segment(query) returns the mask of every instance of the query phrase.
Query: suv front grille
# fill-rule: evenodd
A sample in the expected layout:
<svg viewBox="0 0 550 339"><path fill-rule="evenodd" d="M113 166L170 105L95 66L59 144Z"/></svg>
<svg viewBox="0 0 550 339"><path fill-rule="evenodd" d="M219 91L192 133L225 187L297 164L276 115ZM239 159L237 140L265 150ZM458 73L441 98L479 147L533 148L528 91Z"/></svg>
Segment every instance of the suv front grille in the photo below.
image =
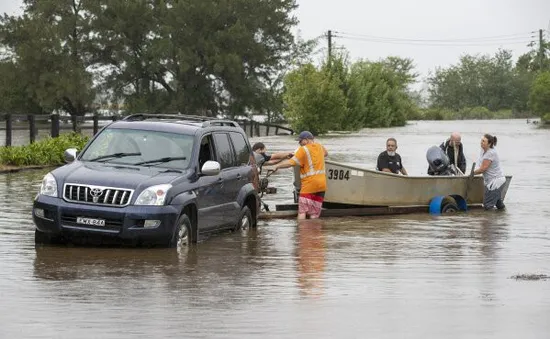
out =
<svg viewBox="0 0 550 339"><path fill-rule="evenodd" d="M63 192L63 196L65 200L72 202L85 203L97 205L103 205L121 207L128 205L133 194L133 190L120 188L73 184L65 184Z"/></svg>

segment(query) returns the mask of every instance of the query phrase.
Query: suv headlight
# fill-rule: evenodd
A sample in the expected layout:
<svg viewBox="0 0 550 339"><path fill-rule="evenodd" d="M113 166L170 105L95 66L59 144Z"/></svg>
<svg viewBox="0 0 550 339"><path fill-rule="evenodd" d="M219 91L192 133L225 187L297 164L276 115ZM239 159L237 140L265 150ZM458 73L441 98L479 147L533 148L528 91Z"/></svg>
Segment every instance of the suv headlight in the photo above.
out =
<svg viewBox="0 0 550 339"><path fill-rule="evenodd" d="M157 185L146 188L138 197L135 202L135 205L150 205L159 206L164 205L168 190L173 186L170 184L165 184L161 185Z"/></svg>
<svg viewBox="0 0 550 339"><path fill-rule="evenodd" d="M55 177L50 173L49 173L44 176L40 189L40 190L39 194L53 197L57 197L57 183Z"/></svg>

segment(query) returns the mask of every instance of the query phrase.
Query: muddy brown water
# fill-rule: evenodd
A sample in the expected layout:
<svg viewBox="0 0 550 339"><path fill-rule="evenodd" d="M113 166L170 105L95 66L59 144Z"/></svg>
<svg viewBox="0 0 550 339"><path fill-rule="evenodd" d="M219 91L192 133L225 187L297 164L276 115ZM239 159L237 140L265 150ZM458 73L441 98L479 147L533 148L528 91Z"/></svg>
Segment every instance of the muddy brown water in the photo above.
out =
<svg viewBox="0 0 550 339"><path fill-rule="evenodd" d="M257 230L247 233L224 233L210 237L189 250L68 246L35 248L31 208L40 180L47 170L0 175L0 338L349 338L549 338L550 329L550 205L550 130L539 129L520 120L499 121L419 122L401 128L372 130L320 138L333 160L360 163L374 167L377 154L384 149L385 139L391 135L398 139L399 152L410 174L420 175L426 172L425 150L430 146L442 142L452 130L461 130L469 164L478 157L480 136L487 131L499 137L498 149L505 172L514 176L506 200L507 210L501 213L477 211L436 217L425 214L397 216L332 218L299 224L294 220L261 221ZM278 187L278 193L265 199L271 205L292 201L291 174L289 169L269 177L271 184ZM269 137L261 140L273 151L292 150L298 145L291 137Z"/></svg>

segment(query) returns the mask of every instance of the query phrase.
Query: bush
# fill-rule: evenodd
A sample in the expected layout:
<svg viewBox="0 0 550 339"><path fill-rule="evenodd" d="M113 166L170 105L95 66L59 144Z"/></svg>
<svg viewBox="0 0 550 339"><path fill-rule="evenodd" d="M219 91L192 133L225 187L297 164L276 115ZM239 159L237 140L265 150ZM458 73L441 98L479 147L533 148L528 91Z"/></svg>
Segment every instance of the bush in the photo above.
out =
<svg viewBox="0 0 550 339"><path fill-rule="evenodd" d="M426 109L421 109L420 111L421 119L424 120L451 120L456 119L455 117L456 113L448 109L440 108L428 108Z"/></svg>
<svg viewBox="0 0 550 339"><path fill-rule="evenodd" d="M29 145L21 146L0 147L0 164L4 165L19 166L48 165L53 166L63 164L63 152L68 148L74 147L81 150L88 140L88 137L75 133L63 134L56 138L48 138Z"/></svg>

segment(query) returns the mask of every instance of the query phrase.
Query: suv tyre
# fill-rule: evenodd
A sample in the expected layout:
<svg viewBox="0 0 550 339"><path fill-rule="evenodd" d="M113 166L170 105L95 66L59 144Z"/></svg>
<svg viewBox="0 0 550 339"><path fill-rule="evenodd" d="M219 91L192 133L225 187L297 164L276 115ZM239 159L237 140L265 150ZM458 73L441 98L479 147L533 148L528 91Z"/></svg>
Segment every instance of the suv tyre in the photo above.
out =
<svg viewBox="0 0 550 339"><path fill-rule="evenodd" d="M176 247L187 246L198 241L195 239L191 221L186 214L182 214L177 221L173 236L172 237L168 246L174 248Z"/></svg>
<svg viewBox="0 0 550 339"><path fill-rule="evenodd" d="M242 209L235 229L238 230L246 231L250 230L253 226L253 222L252 215L251 211L248 206L245 205Z"/></svg>

